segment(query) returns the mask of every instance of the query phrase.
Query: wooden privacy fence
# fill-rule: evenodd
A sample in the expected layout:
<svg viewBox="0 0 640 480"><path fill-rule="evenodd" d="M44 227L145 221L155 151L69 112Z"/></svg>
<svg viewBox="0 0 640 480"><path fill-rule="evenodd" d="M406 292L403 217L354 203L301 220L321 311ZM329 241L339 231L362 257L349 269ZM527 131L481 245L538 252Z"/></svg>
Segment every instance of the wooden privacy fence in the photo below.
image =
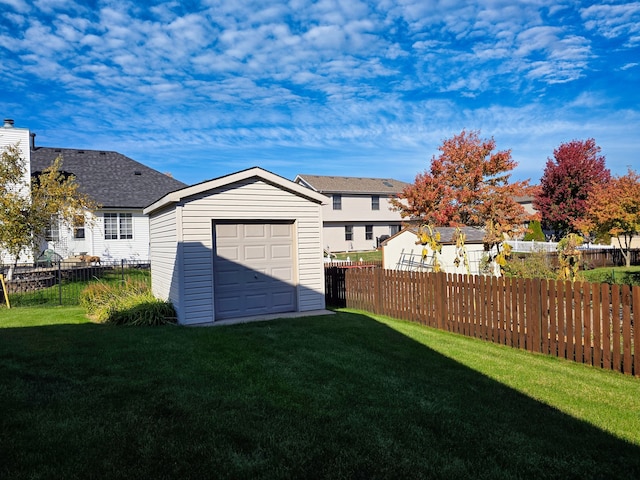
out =
<svg viewBox="0 0 640 480"><path fill-rule="evenodd" d="M351 269L345 271L345 302L348 307L418 323L500 344L559 357L605 369L609 369L640 377L640 354L640 335L634 336L634 313L640 309L640 287L535 279L502 278L453 274L397 271L378 269Z"/></svg>

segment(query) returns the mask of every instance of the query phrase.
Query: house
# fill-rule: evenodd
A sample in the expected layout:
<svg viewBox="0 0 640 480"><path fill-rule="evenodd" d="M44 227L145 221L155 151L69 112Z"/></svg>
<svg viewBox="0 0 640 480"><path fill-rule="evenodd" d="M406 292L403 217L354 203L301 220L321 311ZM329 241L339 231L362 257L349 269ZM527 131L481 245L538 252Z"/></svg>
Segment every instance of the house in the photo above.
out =
<svg viewBox="0 0 640 480"><path fill-rule="evenodd" d="M262 169L255 167L184 188L166 195L143 210L150 218L152 289L156 297L171 301L176 309L179 323L189 325L228 322L249 317L274 314L325 311L322 227L322 205L329 200L321 194Z"/></svg>
<svg viewBox="0 0 640 480"><path fill-rule="evenodd" d="M75 229L54 220L46 234L46 240L41 249L51 249L64 258L80 254L97 256L104 260L125 260L147 261L149 257L149 220L142 212L144 208L169 192L184 188L186 184L117 152L111 151L40 147L35 145L35 134L31 134L28 129L14 127L12 121L5 121L5 125L0 130L0 146L12 145L18 140L32 176L50 166L56 157L61 156L64 171L75 176L80 190L92 198L100 206L96 212L85 212L85 225L76 225Z"/></svg>
<svg viewBox="0 0 640 480"><path fill-rule="evenodd" d="M371 250L377 248L382 240L399 232L402 226L402 218L399 212L392 210L390 200L409 184L389 178L375 178L326 176L298 174L293 182L327 196L332 200L328 204L323 206L323 226L324 248L329 252Z"/></svg>
<svg viewBox="0 0 640 480"><path fill-rule="evenodd" d="M416 244L417 240L417 228L407 227L402 230L382 243L383 268L392 270L415 271L432 271L434 252L430 249L420 244ZM436 227L436 231L440 233L442 249L438 257L441 270L447 273L467 273L464 263L460 258L461 252L457 251L456 244L452 240L455 229L454 227ZM482 229L474 227L461 227L461 231L466 235L465 246L471 274L479 274L481 259L485 253L483 241L484 233ZM423 248L427 249L425 258L423 258ZM461 260L456 266L456 257Z"/></svg>

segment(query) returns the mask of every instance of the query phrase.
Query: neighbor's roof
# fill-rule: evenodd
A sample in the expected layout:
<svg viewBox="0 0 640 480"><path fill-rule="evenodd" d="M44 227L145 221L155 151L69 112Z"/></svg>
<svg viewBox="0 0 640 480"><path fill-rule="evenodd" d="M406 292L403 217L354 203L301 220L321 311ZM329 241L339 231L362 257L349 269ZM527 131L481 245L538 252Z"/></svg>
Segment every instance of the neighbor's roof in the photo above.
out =
<svg viewBox="0 0 640 480"><path fill-rule="evenodd" d="M167 194L155 202L144 209L143 213L149 215L158 210L185 200L196 195L200 195L207 192L214 194L216 189L220 189L231 185L249 180L252 181L259 180L272 185L319 204L327 203L329 199L320 193L311 190L290 180L258 167L257 166L199 183ZM262 200L256 197L256 203Z"/></svg>
<svg viewBox="0 0 640 480"><path fill-rule="evenodd" d="M482 244L485 234L484 228L464 226L459 228L466 235L465 244ZM453 244L452 240L456 227L434 227L434 230L440 233L440 244ZM414 235L417 235L417 227L405 227L399 232L390 237L382 243L385 244L397 237L408 232Z"/></svg>
<svg viewBox="0 0 640 480"><path fill-rule="evenodd" d="M62 170L75 175L80 190L91 197L103 208L144 208L168 193L185 187L186 184L158 171L144 165L122 154L111 151L85 150L58 148L37 147L31 153L31 173L39 172L50 166L57 156L62 156Z"/></svg>
<svg viewBox="0 0 640 480"><path fill-rule="evenodd" d="M326 176L299 174L294 181L308 188L323 193L355 193L378 194L396 194L402 191L408 184L404 182L389 178L344 177L340 176Z"/></svg>

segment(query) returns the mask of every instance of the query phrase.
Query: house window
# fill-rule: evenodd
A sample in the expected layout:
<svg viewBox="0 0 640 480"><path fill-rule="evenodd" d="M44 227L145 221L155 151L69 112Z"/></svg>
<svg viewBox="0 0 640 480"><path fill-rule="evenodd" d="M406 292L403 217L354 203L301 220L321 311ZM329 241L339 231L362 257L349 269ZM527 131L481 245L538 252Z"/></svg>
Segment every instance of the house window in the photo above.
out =
<svg viewBox="0 0 640 480"><path fill-rule="evenodd" d="M51 221L45 229L45 241L60 241L59 222L57 217L52 217Z"/></svg>
<svg viewBox="0 0 640 480"><path fill-rule="evenodd" d="M365 225L365 240L373 240L373 225Z"/></svg>
<svg viewBox="0 0 640 480"><path fill-rule="evenodd" d="M371 206L372 210L379 210L380 208L380 199L379 195L372 195L371 198Z"/></svg>
<svg viewBox="0 0 640 480"><path fill-rule="evenodd" d="M351 225L346 225L345 228L345 241L352 241L353 239L353 226Z"/></svg>
<svg viewBox="0 0 640 480"><path fill-rule="evenodd" d="M389 229L390 233L390 235L394 235L400 231L400 225L390 225Z"/></svg>
<svg viewBox="0 0 640 480"><path fill-rule="evenodd" d="M333 210L341 210L342 208L342 198L341 194L334 194L332 198L333 198Z"/></svg>
<svg viewBox="0 0 640 480"><path fill-rule="evenodd" d="M124 214L120 214L120 223L119 221L120 229L120 239L133 239L132 217L132 213L126 213Z"/></svg>
<svg viewBox="0 0 640 480"><path fill-rule="evenodd" d="M74 238L77 239L84 239L85 237L85 221L84 217L85 216L79 215L75 218L74 231Z"/></svg>
<svg viewBox="0 0 640 480"><path fill-rule="evenodd" d="M118 239L133 239L132 217L132 213L104 213L104 231L105 239L109 239L113 240Z"/></svg>

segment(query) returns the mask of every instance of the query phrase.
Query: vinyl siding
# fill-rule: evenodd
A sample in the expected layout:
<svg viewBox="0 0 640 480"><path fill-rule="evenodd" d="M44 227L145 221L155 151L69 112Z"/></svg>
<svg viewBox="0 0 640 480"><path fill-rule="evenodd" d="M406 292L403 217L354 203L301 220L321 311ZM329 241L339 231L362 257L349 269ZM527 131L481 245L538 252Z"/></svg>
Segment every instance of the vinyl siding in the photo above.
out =
<svg viewBox="0 0 640 480"><path fill-rule="evenodd" d="M180 267L177 263L177 226L176 217L177 211L174 207L154 214L150 219L150 257L153 268L151 279L153 294L158 298L171 301L178 311L181 307L179 288L179 280Z"/></svg>
<svg viewBox="0 0 640 480"><path fill-rule="evenodd" d="M206 323L212 321L214 292L213 277L213 242L212 221L219 220L264 220L291 220L295 221L294 240L297 244L296 259L296 274L298 285L298 311L306 311L324 308L324 275L322 264L320 205L263 181L247 180L193 197L184 202L182 214L183 250L185 265L184 284L185 302L188 306L186 323Z"/></svg>
<svg viewBox="0 0 640 480"><path fill-rule="evenodd" d="M92 229L92 244L89 250L94 254L108 261L118 261L122 259L136 261L149 259L149 253L150 238L149 229L149 218L142 214L141 210L121 210L101 210L95 213L96 217L95 223ZM104 232L104 213L132 213L132 219L133 239L105 239Z"/></svg>

